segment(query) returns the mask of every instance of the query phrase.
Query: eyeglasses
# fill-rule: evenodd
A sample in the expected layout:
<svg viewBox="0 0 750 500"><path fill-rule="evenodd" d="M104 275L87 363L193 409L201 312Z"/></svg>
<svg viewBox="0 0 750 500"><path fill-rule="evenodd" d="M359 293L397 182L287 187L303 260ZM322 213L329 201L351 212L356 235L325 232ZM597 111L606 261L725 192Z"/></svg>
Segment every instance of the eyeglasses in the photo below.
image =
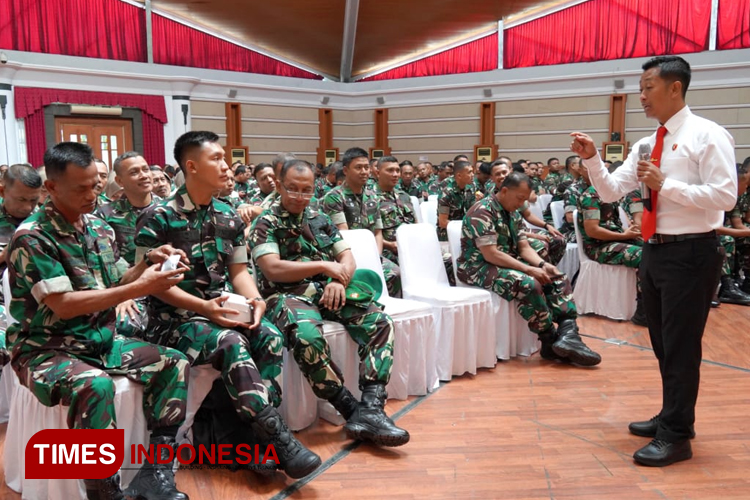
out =
<svg viewBox="0 0 750 500"><path fill-rule="evenodd" d="M313 196L314 198L314 193L312 192L305 192L293 191L289 190L286 186L282 184L282 185L289 196L294 199L301 199L310 200Z"/></svg>

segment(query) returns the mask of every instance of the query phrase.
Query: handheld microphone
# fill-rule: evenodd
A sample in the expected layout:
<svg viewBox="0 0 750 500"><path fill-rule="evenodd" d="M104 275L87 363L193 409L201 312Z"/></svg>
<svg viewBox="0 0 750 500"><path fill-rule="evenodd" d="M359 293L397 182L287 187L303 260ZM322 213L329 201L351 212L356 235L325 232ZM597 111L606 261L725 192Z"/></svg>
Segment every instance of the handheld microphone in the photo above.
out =
<svg viewBox="0 0 750 500"><path fill-rule="evenodd" d="M647 210L651 211L651 196L650 189L644 182L640 182L641 199L644 206ZM639 151L638 155L639 161L650 161L651 155L651 148L649 144L641 144L639 147Z"/></svg>

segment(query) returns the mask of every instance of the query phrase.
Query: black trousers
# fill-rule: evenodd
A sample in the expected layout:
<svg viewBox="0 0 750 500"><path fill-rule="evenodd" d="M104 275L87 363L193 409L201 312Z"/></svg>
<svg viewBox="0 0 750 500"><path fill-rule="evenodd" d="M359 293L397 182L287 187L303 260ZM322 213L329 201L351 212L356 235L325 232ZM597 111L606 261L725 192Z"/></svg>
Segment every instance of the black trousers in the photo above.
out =
<svg viewBox="0 0 750 500"><path fill-rule="evenodd" d="M652 345L659 364L662 383L663 401L660 414L661 422L656 438L671 442L689 437L691 427L695 420L695 407L698 395L702 354L702 338L710 307L710 303L717 286L722 262L721 246L717 238L704 238L664 244L644 244L639 275L642 281L642 297Z"/></svg>

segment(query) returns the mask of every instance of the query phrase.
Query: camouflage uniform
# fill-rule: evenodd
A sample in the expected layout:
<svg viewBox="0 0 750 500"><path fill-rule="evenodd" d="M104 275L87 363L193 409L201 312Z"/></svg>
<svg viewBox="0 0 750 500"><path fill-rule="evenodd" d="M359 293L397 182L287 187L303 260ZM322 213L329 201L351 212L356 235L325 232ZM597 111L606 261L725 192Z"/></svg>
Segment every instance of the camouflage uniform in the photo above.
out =
<svg viewBox="0 0 750 500"><path fill-rule="evenodd" d="M0 204L0 252L6 249L10 242L16 229L24 221L9 215L5 209L4 204ZM0 284L0 369L10 360L10 356L6 346L7 315L5 309L5 301L3 288ZM0 261L0 277L7 268L7 255L6 258Z"/></svg>
<svg viewBox="0 0 750 500"><path fill-rule="evenodd" d="M268 195L264 197L260 205L263 209L267 209L275 202L280 199L279 191L274 190ZM310 199L308 206L316 210L318 210L320 202L317 198L314 197Z"/></svg>
<svg viewBox="0 0 750 500"><path fill-rule="evenodd" d="M266 314L282 331L300 369L310 383L315 394L320 398L329 399L336 395L343 384L341 372L331 358L329 346L323 335L322 326L323 319L343 323L351 337L359 345L360 367L360 385L370 382L388 383L393 362L393 322L375 303L362 305L349 302L337 311L320 309L318 305L329 278L323 274L292 283L272 283L258 267L257 271L260 292L268 302ZM308 207L301 215L292 215L277 201L270 208L254 221L249 239L249 246L255 261L265 255L276 254L283 260L298 262L330 261L349 248L336 227L329 217Z"/></svg>
<svg viewBox="0 0 750 500"><path fill-rule="evenodd" d="M565 218L568 213L572 215L577 208L578 204L578 200L581 195L588 187L583 178L579 176L579 179L573 182L566 190L563 197L564 215L562 224L559 230L565 237L566 243L575 243L576 239L575 232L575 224L572 222L568 222Z"/></svg>
<svg viewBox="0 0 750 500"><path fill-rule="evenodd" d="M321 211L327 214L336 225L346 223L349 229L366 229L374 232L379 229L383 230L383 223L380 213L380 203L378 195L372 189L364 188L361 194L356 194L344 183L328 193L322 202ZM382 254L381 261L389 295L393 297L401 297L401 289L400 270L397 265Z"/></svg>
<svg viewBox="0 0 750 500"><path fill-rule="evenodd" d="M270 322L264 321L255 331L224 328L192 311L176 308L152 296L150 302L151 333L155 343L173 347L186 354L192 365L209 364L220 371L229 394L241 418L246 421L271 403L277 406L280 402L280 385L283 339L280 333ZM137 259L142 258L147 250L167 243L187 254L191 267L177 287L190 294L206 300L218 298L224 290L232 291L227 280L228 269L231 264L247 264L246 240L244 234L245 224L231 207L213 198L209 206L196 206L187 192L186 186L182 186L174 195L158 204L139 221L136 235Z"/></svg>
<svg viewBox="0 0 750 500"><path fill-rule="evenodd" d="M337 184L330 184L325 178L321 178L323 182L317 183L316 181L315 196L318 200L323 199L328 192L337 187Z"/></svg>
<svg viewBox="0 0 750 500"><path fill-rule="evenodd" d="M249 183L250 182L237 182L236 180L235 184L234 191L240 194L240 198L244 200L253 195L253 192ZM241 193L245 193L244 197Z"/></svg>
<svg viewBox="0 0 750 500"><path fill-rule="evenodd" d="M418 199L422 199L422 189L418 179L414 178L411 183L407 188L403 183L403 179L399 180L398 185L397 183L396 188L404 192L409 196L413 196Z"/></svg>
<svg viewBox="0 0 750 500"><path fill-rule="evenodd" d="M644 210L643 206L642 197L640 191L638 189L627 194L622 200L620 204L628 216L629 220L633 223L635 214L640 213L642 214Z"/></svg>
<svg viewBox="0 0 750 500"><path fill-rule="evenodd" d="M243 205L243 200L236 196L236 192L233 192L232 195L227 196L223 197L218 197L219 200L229 205L236 210L242 203Z"/></svg>
<svg viewBox="0 0 750 500"><path fill-rule="evenodd" d="M255 206L261 206L265 199L272 193L265 194L260 191L249 197L247 197L244 203L249 204Z"/></svg>
<svg viewBox="0 0 750 500"><path fill-rule="evenodd" d="M480 248L486 245L496 245L499 250L515 258L520 260L519 243L528 239L521 234L522 218L518 211L510 213L503 208L496 197L486 197L471 208L463 219L461 241L461 254L458 258L458 280L493 291L508 301L516 300L517 308L522 317L527 321L531 331L538 334L546 331L556 322L566 319L576 319L577 313L569 281L565 278L554 280L551 284L542 286L532 277L520 271L499 267L484 260Z"/></svg>
<svg viewBox="0 0 750 500"><path fill-rule="evenodd" d="M115 308L64 320L58 317L43 301L51 294L89 290L103 290L117 285L129 265L120 257L115 242L115 233L105 222L89 214L81 216L83 225L81 233L61 215L50 200L43 207L20 225L11 244L9 268L12 293L11 314L21 320L8 328L8 339L12 349L12 365L21 382L46 406L68 405L68 427L80 429L105 429L117 427L114 409L114 384L109 375L123 375L144 386L143 408L149 428L179 426L185 418L189 364L185 356L177 351L115 334Z"/></svg>
<svg viewBox="0 0 750 500"><path fill-rule="evenodd" d="M415 224L416 220L413 207L409 195L397 188L389 192L382 191L380 186L376 186L375 194L379 197L380 205L380 215L382 220L383 228L382 233L384 241L392 242L396 242L396 231L399 226L403 224ZM398 265L398 255L393 253L387 249L383 249L383 256Z"/></svg>
<svg viewBox="0 0 750 500"><path fill-rule="evenodd" d="M528 233L541 235L547 237L550 241L545 241L540 239L529 237L528 241L530 245L539 255L542 259L554 265L558 263L564 256L567 244L565 238L555 237L545 229L534 228L525 230ZM522 215L529 208L529 204L527 200L518 212ZM545 220L546 223L550 224Z"/></svg>
<svg viewBox="0 0 750 500"><path fill-rule="evenodd" d="M541 189L544 187L542 182L540 178L536 177L530 177L531 188L534 193L539 194Z"/></svg>
<svg viewBox="0 0 750 500"><path fill-rule="evenodd" d="M444 181L443 187L439 195L437 211L439 219L440 214L447 214L449 221L462 219L469 209L476 201L473 184L469 184L461 191L454 178L450 177ZM447 236L447 229L438 227L437 230L439 241L448 241Z"/></svg>
<svg viewBox="0 0 750 500"><path fill-rule="evenodd" d="M604 264L615 265L623 265L627 267L636 269L637 276L641 260L642 248L642 242L637 240L617 241L604 241L595 239L587 235L584 226L584 220L599 220L599 226L610 231L620 233L624 232L620 218L619 202L604 203L599 196L594 187L590 185L578 199L578 222L582 237L585 254L594 261ZM640 292L640 279L637 278L637 287Z"/></svg>
<svg viewBox="0 0 750 500"><path fill-rule="evenodd" d="M747 262L748 238L735 238L731 235L719 235L720 241L725 251L725 257L722 269L721 276L732 276L738 274L739 269L743 269L748 277L749 262ZM744 215L747 211L747 194L744 193L738 197L735 207L731 211L725 212L724 227L732 228L732 218L737 218L744 219Z"/></svg>
<svg viewBox="0 0 750 500"><path fill-rule="evenodd" d="M152 202L145 207L134 207L124 194L119 200L102 205L94 213L109 224L115 232L116 242L120 256L131 266L135 265L135 240L136 222L139 216L153 207L155 203L162 199L152 194ZM129 337L137 337L144 338L148 324L148 313L146 305L146 299L142 298L135 301L138 314L134 321L127 314L117 318L116 329L117 333Z"/></svg>
<svg viewBox="0 0 750 500"><path fill-rule="evenodd" d="M738 238L736 241L736 263L735 274L742 270L746 279L750 276L750 238ZM746 193L741 194L738 198L737 205L735 209L737 216L741 217L743 224L750 229L750 224L744 220L750 211L750 194Z"/></svg>
<svg viewBox="0 0 750 500"><path fill-rule="evenodd" d="M431 195L439 195L440 191L440 187L438 177L433 174L427 180L415 179L415 181L418 181L422 192L427 192L428 196Z"/></svg>

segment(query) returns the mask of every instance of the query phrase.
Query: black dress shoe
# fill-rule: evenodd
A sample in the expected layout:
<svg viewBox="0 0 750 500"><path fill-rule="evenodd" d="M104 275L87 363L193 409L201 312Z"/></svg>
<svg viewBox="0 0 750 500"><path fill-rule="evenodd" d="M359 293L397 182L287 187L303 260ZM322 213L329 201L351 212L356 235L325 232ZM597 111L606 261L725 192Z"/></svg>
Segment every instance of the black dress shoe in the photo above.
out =
<svg viewBox="0 0 750 500"><path fill-rule="evenodd" d="M643 421L631 422L628 427L630 433L637 436L655 438L660 421L660 416L656 415L649 420ZM690 439L694 439L695 435L694 426L691 426L690 431Z"/></svg>
<svg viewBox="0 0 750 500"><path fill-rule="evenodd" d="M661 467L692 458L692 451L689 438L674 442L669 442L658 439L653 439L649 444L635 452L633 456L635 461L639 464L647 466L657 467Z"/></svg>

